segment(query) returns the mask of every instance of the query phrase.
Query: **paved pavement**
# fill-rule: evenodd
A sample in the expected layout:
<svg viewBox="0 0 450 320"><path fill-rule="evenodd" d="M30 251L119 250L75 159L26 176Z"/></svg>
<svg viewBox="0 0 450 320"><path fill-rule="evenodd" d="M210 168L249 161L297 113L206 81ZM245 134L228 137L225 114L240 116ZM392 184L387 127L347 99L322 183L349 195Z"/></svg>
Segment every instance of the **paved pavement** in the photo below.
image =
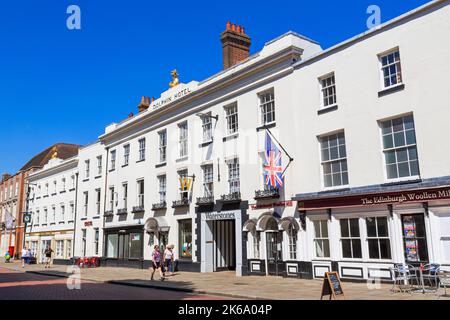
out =
<svg viewBox="0 0 450 320"><path fill-rule="evenodd" d="M170 278L164 282L159 281L159 276L155 275L155 281L150 281L150 270L115 268L106 268L90 269L81 269L81 280L98 283L106 283L147 288L174 290L180 292L211 295L241 299L274 300L320 300L322 285L322 280L309 280L275 277L262 277L252 276L237 278L234 272L208 273L181 273ZM343 287L347 300L431 300L450 299L450 297L444 297L442 288L438 293L421 294L417 293L390 293L391 285L387 284L379 284L378 286L369 288L367 283L360 283L344 282ZM44 269L42 265L34 265L25 267L25 271L63 277L71 276L66 266L55 266L50 270ZM9 264L0 263L0 267L14 269L22 271L19 264Z"/></svg>
<svg viewBox="0 0 450 320"><path fill-rule="evenodd" d="M67 284L67 279L50 276L41 275L6 269L0 267L0 300L222 300L223 297L189 294L181 292L125 286L82 280L79 289L68 289Z"/></svg>

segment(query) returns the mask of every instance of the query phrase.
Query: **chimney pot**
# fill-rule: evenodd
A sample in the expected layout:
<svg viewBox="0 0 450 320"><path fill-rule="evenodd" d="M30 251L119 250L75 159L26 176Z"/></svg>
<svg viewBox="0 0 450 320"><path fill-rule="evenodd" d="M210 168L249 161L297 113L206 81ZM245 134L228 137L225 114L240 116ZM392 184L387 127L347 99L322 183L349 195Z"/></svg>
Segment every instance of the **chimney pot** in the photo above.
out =
<svg viewBox="0 0 450 320"><path fill-rule="evenodd" d="M227 22L226 29L221 35L222 48L223 60L223 68L227 69L247 59L250 54L250 50L251 40L249 36L245 34L245 30L243 26L239 25L229 22Z"/></svg>

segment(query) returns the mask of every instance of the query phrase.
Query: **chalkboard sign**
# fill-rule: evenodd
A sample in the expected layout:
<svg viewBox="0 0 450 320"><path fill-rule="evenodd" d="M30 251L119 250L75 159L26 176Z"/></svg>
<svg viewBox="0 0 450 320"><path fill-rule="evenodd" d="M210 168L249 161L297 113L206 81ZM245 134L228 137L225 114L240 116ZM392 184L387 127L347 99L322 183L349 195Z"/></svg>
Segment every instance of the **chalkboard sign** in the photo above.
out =
<svg viewBox="0 0 450 320"><path fill-rule="evenodd" d="M322 300L324 296L328 295L330 296L330 300L333 299L337 300L337 299L341 298L345 299L345 295L342 286L339 276L337 272L327 272L326 274L325 272L325 277L322 290L321 299Z"/></svg>

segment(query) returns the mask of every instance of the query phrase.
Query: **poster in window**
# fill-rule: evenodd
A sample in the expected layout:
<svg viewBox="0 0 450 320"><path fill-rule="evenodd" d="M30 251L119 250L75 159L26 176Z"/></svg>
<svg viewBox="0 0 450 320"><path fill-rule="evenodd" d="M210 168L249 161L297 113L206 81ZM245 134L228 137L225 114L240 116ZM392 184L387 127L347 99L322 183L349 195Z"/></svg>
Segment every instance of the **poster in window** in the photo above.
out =
<svg viewBox="0 0 450 320"><path fill-rule="evenodd" d="M139 234L131 234L131 241L140 241L141 237L141 235Z"/></svg>
<svg viewBox="0 0 450 320"><path fill-rule="evenodd" d="M406 240L405 243L406 255L407 261L413 261L415 262L420 261L418 253L418 245L416 240Z"/></svg>
<svg viewBox="0 0 450 320"><path fill-rule="evenodd" d="M409 217L405 217L404 220L404 232L405 238L415 238L416 236L416 227L415 223L413 219Z"/></svg>

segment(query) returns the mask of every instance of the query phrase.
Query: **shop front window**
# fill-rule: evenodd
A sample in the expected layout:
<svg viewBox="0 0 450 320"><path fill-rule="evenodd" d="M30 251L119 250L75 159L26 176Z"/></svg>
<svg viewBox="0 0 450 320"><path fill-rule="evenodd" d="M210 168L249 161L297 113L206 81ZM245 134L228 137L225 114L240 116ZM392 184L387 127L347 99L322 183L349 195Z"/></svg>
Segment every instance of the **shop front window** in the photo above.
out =
<svg viewBox="0 0 450 320"><path fill-rule="evenodd" d="M107 258L117 258L118 256L118 243L119 235L117 234L109 234L107 237Z"/></svg>
<svg viewBox="0 0 450 320"><path fill-rule="evenodd" d="M256 227L252 232L253 248L253 258L256 259L260 259L260 240L261 242L260 232L256 231Z"/></svg>
<svg viewBox="0 0 450 320"><path fill-rule="evenodd" d="M424 216L423 214L416 214L412 215L402 215L402 224L404 244L404 248L405 258L406 262L428 262L428 258L427 243L425 227Z"/></svg>
<svg viewBox="0 0 450 320"><path fill-rule="evenodd" d="M330 256L330 248L328 230L328 220L319 220L314 222L315 236L314 240L316 251L316 257L319 258L329 258Z"/></svg>
<svg viewBox="0 0 450 320"><path fill-rule="evenodd" d="M192 220L183 220L179 221L179 238L180 256L181 258L190 259L192 258Z"/></svg>
<svg viewBox="0 0 450 320"><path fill-rule="evenodd" d="M139 259L143 256L142 255L143 235L140 233L131 233L130 236L130 253L129 255L130 259Z"/></svg>
<svg viewBox="0 0 450 320"><path fill-rule="evenodd" d="M359 221L358 217L351 219L341 219L340 222L341 230L341 234L342 254L343 258L351 258L358 259L362 258L361 240L360 236Z"/></svg>

